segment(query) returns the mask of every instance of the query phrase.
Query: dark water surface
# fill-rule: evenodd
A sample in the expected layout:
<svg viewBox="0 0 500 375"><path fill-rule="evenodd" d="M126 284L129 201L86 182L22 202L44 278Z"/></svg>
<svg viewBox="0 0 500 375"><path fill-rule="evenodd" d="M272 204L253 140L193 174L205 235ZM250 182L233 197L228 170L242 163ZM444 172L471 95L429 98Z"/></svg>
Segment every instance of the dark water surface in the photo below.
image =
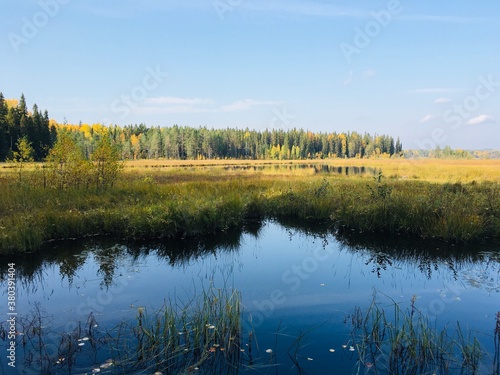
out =
<svg viewBox="0 0 500 375"><path fill-rule="evenodd" d="M353 331L353 317L358 306L364 312L375 299L380 307L393 311L395 301L405 310L412 300L433 327L453 326L459 321L464 333L477 337L488 356L483 358L479 373L495 373L495 338L496 315L500 308L500 247L496 245L477 247L427 243L423 245L414 240L374 239L345 236L340 240L328 233L314 233L269 222L262 227L250 228L243 232L228 233L220 238L157 243L121 244L105 239L51 243L41 255L15 260L17 289L16 310L20 316L32 316L34 311L43 318L42 324L47 350L57 352L63 333L72 332L79 326L90 327L103 336L120 322L133 322L140 307L153 311L161 308L166 301L190 301L210 286L241 291L243 310L242 316L243 344L248 341L248 333L253 330L251 360L245 357L240 372L262 374L317 374L388 373L381 361L378 369L371 365L377 358L359 360L358 349ZM5 334L0 341L2 372L31 374L42 373L34 356L28 350L30 343L22 344L23 328L18 325L15 372L8 365ZM92 347L87 341L81 341L70 373L92 373L111 356L107 348ZM6 330L7 284L7 263L11 261L6 259L2 265L2 327ZM52 358L51 373L69 373L68 367L55 363L59 358ZM114 373L113 367L102 367L99 373ZM135 368L134 373L154 374ZM201 367L198 373L210 373Z"/></svg>

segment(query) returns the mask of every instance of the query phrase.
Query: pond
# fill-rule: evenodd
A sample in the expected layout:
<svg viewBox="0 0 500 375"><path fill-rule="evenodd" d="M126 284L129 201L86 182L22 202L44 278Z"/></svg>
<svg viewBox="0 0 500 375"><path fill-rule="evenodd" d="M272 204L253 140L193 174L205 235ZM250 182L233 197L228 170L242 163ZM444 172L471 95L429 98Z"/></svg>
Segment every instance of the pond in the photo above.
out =
<svg viewBox="0 0 500 375"><path fill-rule="evenodd" d="M328 164L275 164L269 165L234 165L221 167L225 170L237 171L241 170L264 171L284 172L302 170L309 170L317 174L335 174L348 176L361 175L366 174L376 176L381 172L381 168L376 168L361 166L336 166ZM221 168L219 167L210 167L213 168Z"/></svg>
<svg viewBox="0 0 500 375"><path fill-rule="evenodd" d="M133 374L174 373L322 374L395 373L404 371L387 352L394 334L409 329L405 324L425 325L422 335L445 331L442 347L455 342L455 347L448 346L449 357L433 367L437 373L461 373L465 354L472 365L464 373L496 373L498 366L499 323L496 316L500 308L500 247L496 245L473 247L428 242L421 244L411 239L360 238L354 233L331 234L326 228L313 230L288 224L268 222L212 238L134 244L96 238L83 241L52 242L40 254L22 259L4 261L2 265L2 305L7 306L7 263L15 262L16 294L16 369L8 366L8 324L3 313L0 362L3 373L38 374L129 373ZM149 347L157 358L145 358L146 340L151 340L153 332L138 334L138 327L163 319L167 309L178 310L177 330L177 347L184 355L158 363L160 349ZM227 325L236 324L234 334L213 336L207 347L194 350L195 324L182 319L205 314L210 318L199 325L206 335L223 332ZM237 311L238 321L215 322L209 319L227 319L228 310ZM377 342L375 334L379 328L387 328L384 338ZM474 351L474 336L481 353ZM428 368L421 367L420 373L430 373ZM405 353L403 345L396 356ZM374 316L384 320L374 322Z"/></svg>

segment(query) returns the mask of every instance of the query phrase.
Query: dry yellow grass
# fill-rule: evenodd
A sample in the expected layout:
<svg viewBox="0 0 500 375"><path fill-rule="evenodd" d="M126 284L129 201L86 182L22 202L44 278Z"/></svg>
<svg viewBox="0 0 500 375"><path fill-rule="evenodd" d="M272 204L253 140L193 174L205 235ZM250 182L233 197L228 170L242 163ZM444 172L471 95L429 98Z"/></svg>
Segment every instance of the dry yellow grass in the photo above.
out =
<svg viewBox="0 0 500 375"><path fill-rule="evenodd" d="M385 177L393 179L400 179L417 180L442 183L451 183L460 182L465 183L474 181L479 182L485 181L500 182L500 159L478 160L474 159L382 159L335 159L279 161L275 160L168 160L162 159L125 161L125 173L132 173L162 175L171 175L176 173L189 174L196 172L205 171L205 175L222 175L227 169L231 170L231 167L242 167L232 173L228 177L236 175L252 175L256 173L253 168L244 169L243 167L263 166L312 165L329 165L339 167L352 166L377 168L382 170ZM270 168L257 171L257 173L272 175L303 175L312 174L312 169L304 169ZM15 169L11 163L0 163L0 180L14 176ZM27 165L25 170L32 170L37 163ZM369 174L364 177L371 177Z"/></svg>
<svg viewBox="0 0 500 375"><path fill-rule="evenodd" d="M125 162L125 171L129 172L147 169L156 170L177 170L190 167L197 171L199 167L205 167L214 171L218 168L211 169L211 167L251 166L316 164L338 166L361 166L381 169L385 177L396 179L415 179L432 182L451 183L460 182L465 183L474 181L478 182L487 181L500 182L500 160L494 159L487 160L465 159L452 160L448 159L325 159L321 160L297 160L291 161L255 160L149 160L129 161ZM284 174L309 174L309 170L297 170L293 171L279 170L264 170L263 173ZM243 169L239 173L245 173ZM250 169L247 173L252 173Z"/></svg>

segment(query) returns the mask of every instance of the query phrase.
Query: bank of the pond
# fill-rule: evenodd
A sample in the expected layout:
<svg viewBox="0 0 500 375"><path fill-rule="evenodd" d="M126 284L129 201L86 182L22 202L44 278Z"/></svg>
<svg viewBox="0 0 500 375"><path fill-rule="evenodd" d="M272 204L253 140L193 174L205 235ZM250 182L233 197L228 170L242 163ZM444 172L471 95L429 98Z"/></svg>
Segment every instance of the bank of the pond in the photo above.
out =
<svg viewBox="0 0 500 375"><path fill-rule="evenodd" d="M79 238L91 235L111 235L126 239L182 237L221 232L243 225L248 220L282 219L293 218L331 223L332 228L341 227L363 232L381 232L413 235L450 241L471 242L500 237L500 185L496 183L440 184L419 181L308 175L294 176L256 175L219 178L207 175L185 180L179 175L166 176L165 180L153 177L129 179L104 192L88 190L54 190L5 182L0 199L0 253L7 253L35 251L46 241L68 238Z"/></svg>

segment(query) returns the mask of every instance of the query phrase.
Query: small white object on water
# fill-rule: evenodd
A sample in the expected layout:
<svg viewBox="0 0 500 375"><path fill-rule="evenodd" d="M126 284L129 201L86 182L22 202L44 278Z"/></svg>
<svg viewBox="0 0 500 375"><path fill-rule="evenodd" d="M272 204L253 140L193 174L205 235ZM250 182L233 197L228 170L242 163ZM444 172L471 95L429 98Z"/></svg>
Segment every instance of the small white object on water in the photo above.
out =
<svg viewBox="0 0 500 375"><path fill-rule="evenodd" d="M266 353L271 354L273 353L273 350L272 349L268 349L267 348Z"/></svg>
<svg viewBox="0 0 500 375"><path fill-rule="evenodd" d="M83 341L87 341L90 339L87 337L82 338Z"/></svg>
<svg viewBox="0 0 500 375"><path fill-rule="evenodd" d="M347 345L343 344L342 347L343 348L345 349L346 347L347 349Z"/></svg>
<svg viewBox="0 0 500 375"><path fill-rule="evenodd" d="M307 360L309 361L313 361L313 358L308 357Z"/></svg>
<svg viewBox="0 0 500 375"><path fill-rule="evenodd" d="M100 368L96 368L92 370L92 373L99 373L101 371Z"/></svg>
<svg viewBox="0 0 500 375"><path fill-rule="evenodd" d="M213 329L216 327L213 325L208 326L209 329Z"/></svg>
<svg viewBox="0 0 500 375"><path fill-rule="evenodd" d="M83 346L86 345L82 342L81 342L77 345L79 346Z"/></svg>
<svg viewBox="0 0 500 375"><path fill-rule="evenodd" d="M332 353L335 352L335 349L330 349L328 350Z"/></svg>
<svg viewBox="0 0 500 375"><path fill-rule="evenodd" d="M355 348L352 346L350 346L349 349L349 351L355 351Z"/></svg>

